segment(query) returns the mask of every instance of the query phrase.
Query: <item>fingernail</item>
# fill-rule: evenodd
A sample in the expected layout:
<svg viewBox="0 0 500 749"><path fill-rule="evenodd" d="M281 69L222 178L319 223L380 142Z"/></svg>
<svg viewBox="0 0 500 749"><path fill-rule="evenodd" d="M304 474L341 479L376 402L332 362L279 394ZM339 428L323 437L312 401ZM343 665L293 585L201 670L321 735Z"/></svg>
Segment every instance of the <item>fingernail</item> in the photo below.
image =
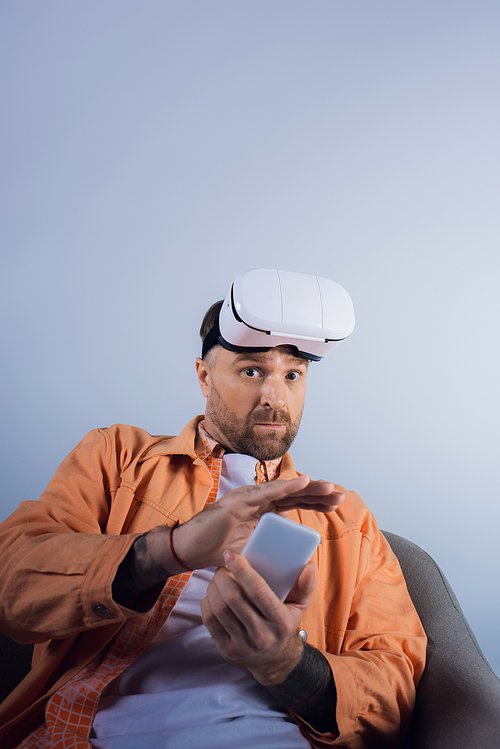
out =
<svg viewBox="0 0 500 749"><path fill-rule="evenodd" d="M230 551L226 550L223 554L224 562L225 560L226 565L231 563L235 560L234 554Z"/></svg>

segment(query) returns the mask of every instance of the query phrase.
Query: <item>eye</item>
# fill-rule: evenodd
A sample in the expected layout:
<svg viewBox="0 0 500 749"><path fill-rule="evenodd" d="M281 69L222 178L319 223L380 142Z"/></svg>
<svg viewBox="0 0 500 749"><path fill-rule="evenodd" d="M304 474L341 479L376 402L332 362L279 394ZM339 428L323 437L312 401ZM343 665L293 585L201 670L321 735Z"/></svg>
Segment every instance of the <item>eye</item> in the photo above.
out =
<svg viewBox="0 0 500 749"><path fill-rule="evenodd" d="M248 367L243 370L245 375L251 378L257 377L259 373L257 369L253 367Z"/></svg>
<svg viewBox="0 0 500 749"><path fill-rule="evenodd" d="M301 374L297 371L292 371L287 374L287 379L291 381L295 381L299 379L300 375Z"/></svg>

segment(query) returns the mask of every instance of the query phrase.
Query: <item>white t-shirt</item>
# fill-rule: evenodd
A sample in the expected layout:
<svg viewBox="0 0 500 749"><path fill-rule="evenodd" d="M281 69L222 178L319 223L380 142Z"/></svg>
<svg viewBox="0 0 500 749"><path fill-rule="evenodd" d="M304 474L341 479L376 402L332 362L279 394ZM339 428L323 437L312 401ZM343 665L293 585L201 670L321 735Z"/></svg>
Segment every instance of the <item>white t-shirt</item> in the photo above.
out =
<svg viewBox="0 0 500 749"><path fill-rule="evenodd" d="M218 652L208 631L201 621L200 603L213 576L215 568L194 571L161 631L140 657L105 689L100 701L90 740L96 749L233 749L310 749L310 745L288 714L275 705L266 690L258 684L248 671L228 665ZM236 487L254 483L256 459L246 455L224 454L217 500Z"/></svg>

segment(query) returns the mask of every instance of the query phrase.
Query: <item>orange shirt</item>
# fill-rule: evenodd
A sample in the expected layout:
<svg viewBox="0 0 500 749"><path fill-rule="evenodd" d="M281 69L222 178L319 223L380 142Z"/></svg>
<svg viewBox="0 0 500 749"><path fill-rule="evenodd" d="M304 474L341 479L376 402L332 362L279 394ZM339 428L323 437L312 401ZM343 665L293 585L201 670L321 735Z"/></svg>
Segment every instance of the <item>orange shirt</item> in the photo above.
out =
<svg viewBox="0 0 500 749"><path fill-rule="evenodd" d="M161 584L137 599L134 610L117 605L111 597L111 587L117 568L138 535L159 525L187 521L205 506L214 482L208 468L195 449L197 416L177 437L154 437L137 428L119 425L89 433L61 465L39 501L23 503L0 527L0 561L4 573L0 580L0 617L2 631L21 642L36 642L33 670L0 707L0 739L6 747L15 746L44 719L44 707L50 695L97 658L127 620L140 617L155 605L163 588ZM354 492L346 492L346 499L336 512L325 514L307 511L292 511L288 517L318 530L323 540L316 553L318 585L300 626L308 632L308 642L323 651L331 665L337 688L337 720L340 736L319 735L306 725L301 725L313 746L370 747L370 743L393 747L400 743L411 716L416 686L424 668L426 638L407 592L398 563L366 506ZM289 454L282 459L280 479L297 476Z"/></svg>

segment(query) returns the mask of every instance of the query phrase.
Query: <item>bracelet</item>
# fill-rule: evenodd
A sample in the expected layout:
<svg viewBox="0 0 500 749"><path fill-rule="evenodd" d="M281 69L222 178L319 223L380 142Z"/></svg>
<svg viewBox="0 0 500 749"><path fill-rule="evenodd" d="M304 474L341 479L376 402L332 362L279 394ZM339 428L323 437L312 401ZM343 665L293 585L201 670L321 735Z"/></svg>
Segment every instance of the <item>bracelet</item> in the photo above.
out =
<svg viewBox="0 0 500 749"><path fill-rule="evenodd" d="M173 543L173 537L172 539L174 529L179 526L179 520L177 520L173 526L171 526L169 534L169 545L171 554L175 562L185 570L191 573L193 570L185 565L177 556L174 550Z"/></svg>

